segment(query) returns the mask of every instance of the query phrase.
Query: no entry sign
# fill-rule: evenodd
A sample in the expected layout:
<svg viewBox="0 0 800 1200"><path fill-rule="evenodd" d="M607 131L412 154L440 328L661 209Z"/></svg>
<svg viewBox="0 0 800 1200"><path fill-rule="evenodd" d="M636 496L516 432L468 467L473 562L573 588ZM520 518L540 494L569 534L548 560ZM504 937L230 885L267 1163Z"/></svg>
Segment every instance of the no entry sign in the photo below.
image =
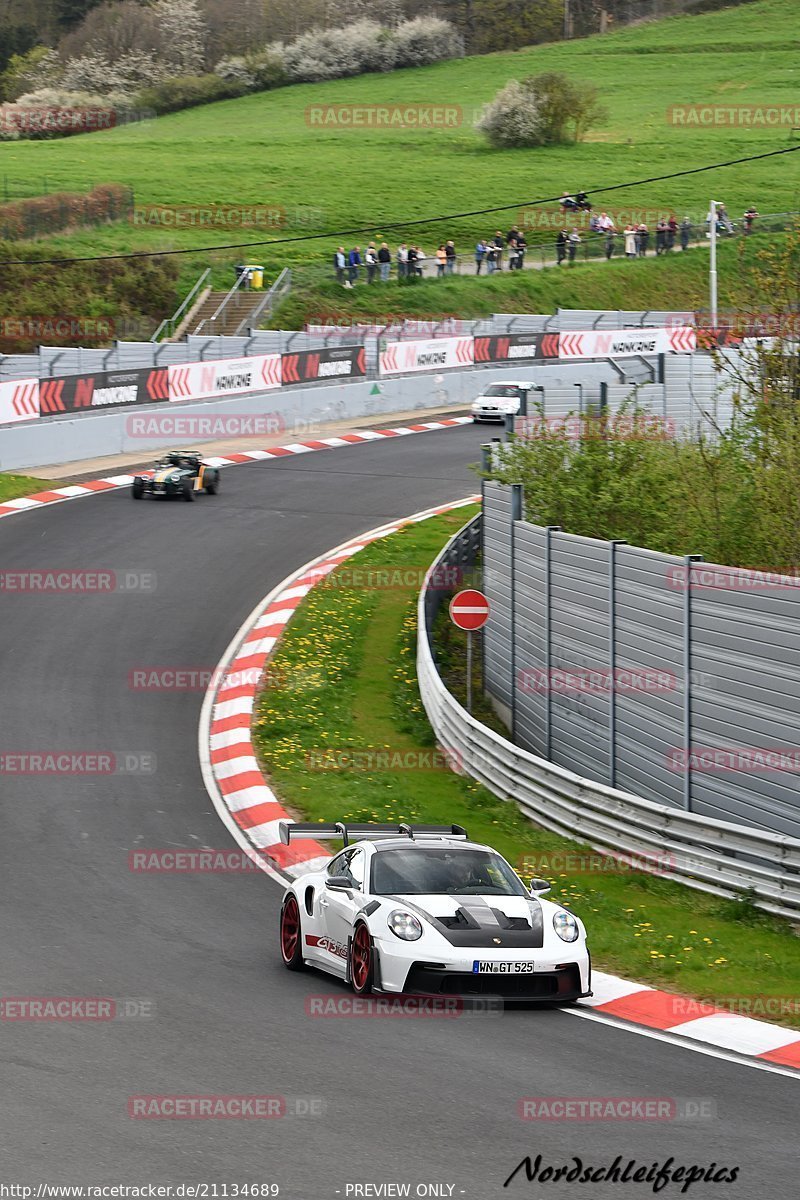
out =
<svg viewBox="0 0 800 1200"><path fill-rule="evenodd" d="M460 592L452 598L449 608L450 618L458 628L470 632L480 629L485 623L489 616L490 608L487 597L481 591L468 589Z"/></svg>

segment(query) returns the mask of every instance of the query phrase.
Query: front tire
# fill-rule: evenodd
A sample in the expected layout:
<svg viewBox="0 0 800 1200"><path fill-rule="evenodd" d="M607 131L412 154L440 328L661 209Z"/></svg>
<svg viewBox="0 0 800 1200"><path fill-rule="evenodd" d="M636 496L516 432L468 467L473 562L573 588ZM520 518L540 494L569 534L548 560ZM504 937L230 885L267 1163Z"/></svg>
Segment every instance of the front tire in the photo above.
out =
<svg viewBox="0 0 800 1200"><path fill-rule="evenodd" d="M194 502L194 487L192 479L188 479L184 482L182 490L183 499L188 502Z"/></svg>
<svg viewBox="0 0 800 1200"><path fill-rule="evenodd" d="M142 499L144 492L144 481L140 478L134 478L132 486L132 497L137 500Z"/></svg>
<svg viewBox="0 0 800 1200"><path fill-rule="evenodd" d="M350 977L352 989L356 995L369 995L371 991L374 973L374 957L371 937L365 923L361 922L355 928L350 947Z"/></svg>
<svg viewBox="0 0 800 1200"><path fill-rule="evenodd" d="M302 932L299 908L296 898L291 894L282 907L280 922L280 942L281 954L284 965L289 971L300 971L304 969L304 964L302 954Z"/></svg>

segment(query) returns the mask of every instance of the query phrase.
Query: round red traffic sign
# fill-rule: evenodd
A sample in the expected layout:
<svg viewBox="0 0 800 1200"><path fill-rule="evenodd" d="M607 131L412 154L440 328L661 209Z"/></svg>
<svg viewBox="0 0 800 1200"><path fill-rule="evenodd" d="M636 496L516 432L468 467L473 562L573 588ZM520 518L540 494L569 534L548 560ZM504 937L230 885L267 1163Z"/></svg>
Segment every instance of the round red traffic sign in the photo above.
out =
<svg viewBox="0 0 800 1200"><path fill-rule="evenodd" d="M460 592L452 598L449 608L450 618L458 628L468 631L474 631L480 629L485 623L488 618L490 610L489 601L483 593L477 590L469 589Z"/></svg>

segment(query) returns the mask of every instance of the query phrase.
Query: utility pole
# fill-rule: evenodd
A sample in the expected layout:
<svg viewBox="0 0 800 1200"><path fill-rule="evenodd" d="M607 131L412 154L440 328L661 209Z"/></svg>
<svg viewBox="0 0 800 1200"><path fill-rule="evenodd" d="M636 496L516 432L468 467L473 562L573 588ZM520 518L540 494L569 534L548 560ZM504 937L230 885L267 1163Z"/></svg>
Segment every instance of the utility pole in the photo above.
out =
<svg viewBox="0 0 800 1200"><path fill-rule="evenodd" d="M718 312L717 261L717 202L712 199L710 203L709 219L710 235L710 258L709 281L710 303L710 322L712 330L716 329Z"/></svg>

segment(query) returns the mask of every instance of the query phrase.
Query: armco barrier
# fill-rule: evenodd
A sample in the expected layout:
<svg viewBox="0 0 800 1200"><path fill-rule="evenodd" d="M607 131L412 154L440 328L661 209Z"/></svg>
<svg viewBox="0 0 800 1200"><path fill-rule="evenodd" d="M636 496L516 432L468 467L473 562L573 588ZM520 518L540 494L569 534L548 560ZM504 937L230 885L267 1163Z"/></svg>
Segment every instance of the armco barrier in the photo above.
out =
<svg viewBox="0 0 800 1200"><path fill-rule="evenodd" d="M0 425L65 413L87 414L99 409L165 401L183 401L251 394L302 382L367 377L365 345L308 349L297 353L274 353L179 363L161 367L81 373L51 377L41 382L31 378L0 383ZM695 329L680 327L614 331L601 330L480 337L468 336L384 342L379 355L379 375L383 377L464 369L476 364L553 360L588 361L598 359L634 358L670 353L691 353L696 347Z"/></svg>
<svg viewBox="0 0 800 1200"><path fill-rule="evenodd" d="M800 919L800 839L705 818L584 779L518 747L474 719L447 690L435 666L430 637L435 594L423 587L418 604L417 669L421 698L439 743L461 763L463 770L503 799L514 800L528 817L543 827L573 839L579 839L608 856L668 862L670 873L679 881L714 894L736 897L750 890L763 910L795 920ZM430 574L464 557L460 550L464 537L475 537L469 525L454 536L432 566Z"/></svg>

